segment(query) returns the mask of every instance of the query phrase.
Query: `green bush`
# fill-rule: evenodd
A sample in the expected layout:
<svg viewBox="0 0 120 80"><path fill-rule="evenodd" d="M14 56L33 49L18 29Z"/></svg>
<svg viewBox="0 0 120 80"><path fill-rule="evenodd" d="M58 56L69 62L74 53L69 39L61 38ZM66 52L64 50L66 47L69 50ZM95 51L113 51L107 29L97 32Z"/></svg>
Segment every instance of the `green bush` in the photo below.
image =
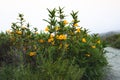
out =
<svg viewBox="0 0 120 80"><path fill-rule="evenodd" d="M43 65L35 68L30 67L29 65L27 66L21 66L17 67L11 66L5 66L1 68L0 73L0 80L80 80L82 76L85 69L80 68L76 65L72 66L74 65L69 64L69 61L67 60L63 60L65 61L58 59L60 60L58 60L53 64L49 64L51 63L49 59L46 61L46 59L43 60L45 60L45 64L44 62Z"/></svg>
<svg viewBox="0 0 120 80"><path fill-rule="evenodd" d="M10 63L11 61L11 56L8 52L10 51L10 44L11 46L9 39L9 35L5 33L1 32L0 35L0 65L1 67L4 62L6 63Z"/></svg>
<svg viewBox="0 0 120 80"><path fill-rule="evenodd" d="M44 19L48 24L46 28L45 27L45 32L40 32L39 34L36 27L32 30L29 29L30 25L25 23L25 21L22 14L19 14L19 21L15 23L12 24L12 28L9 35L10 37L11 47L10 45L11 51L9 51L12 55L16 55L20 57L17 58L21 61L15 61L15 65L17 62L19 65L15 67L13 65L13 74L11 79L19 80L101 80L103 76L104 67L107 66L107 61L105 56L103 55L105 54L104 49L104 44L101 40L98 34L89 35L88 30L79 26L78 24L79 20L78 19L77 12L72 11L70 14L72 18L72 20L68 22L64 13L63 8L58 7L60 8L56 9L55 7L52 11L48 9L49 15L48 21ZM8 68L2 69L1 70L1 74L5 72L3 71L7 69ZM14 59L16 60L16 56Z"/></svg>

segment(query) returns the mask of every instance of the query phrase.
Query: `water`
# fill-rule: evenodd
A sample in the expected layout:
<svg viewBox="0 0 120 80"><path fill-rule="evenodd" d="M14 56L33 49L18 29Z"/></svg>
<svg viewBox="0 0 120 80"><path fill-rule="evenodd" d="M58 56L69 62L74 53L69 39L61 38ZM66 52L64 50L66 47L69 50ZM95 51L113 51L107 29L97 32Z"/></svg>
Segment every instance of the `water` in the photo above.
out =
<svg viewBox="0 0 120 80"><path fill-rule="evenodd" d="M107 79L104 80L120 80L120 49L116 49L111 47L107 47L104 49L108 51L106 54L107 59L109 63L110 69L107 75Z"/></svg>

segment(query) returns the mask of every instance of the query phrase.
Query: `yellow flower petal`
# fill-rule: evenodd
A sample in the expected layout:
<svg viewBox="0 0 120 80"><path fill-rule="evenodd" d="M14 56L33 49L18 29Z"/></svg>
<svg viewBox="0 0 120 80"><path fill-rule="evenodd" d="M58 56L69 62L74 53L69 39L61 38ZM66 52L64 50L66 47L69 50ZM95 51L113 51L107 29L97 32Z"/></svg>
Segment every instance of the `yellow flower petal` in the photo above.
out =
<svg viewBox="0 0 120 80"><path fill-rule="evenodd" d="M101 42L102 41L98 40L97 43L100 44Z"/></svg>
<svg viewBox="0 0 120 80"><path fill-rule="evenodd" d="M82 42L85 43L86 43L86 39L84 38L82 38Z"/></svg>
<svg viewBox="0 0 120 80"><path fill-rule="evenodd" d="M80 28L76 28L78 29L75 31L79 33L81 31Z"/></svg>
<svg viewBox="0 0 120 80"><path fill-rule="evenodd" d="M42 43L45 41L42 39L40 39L39 42Z"/></svg>
<svg viewBox="0 0 120 80"><path fill-rule="evenodd" d="M57 34L56 38L60 40L66 40L67 38L67 36L63 34L58 36Z"/></svg>
<svg viewBox="0 0 120 80"><path fill-rule="evenodd" d="M50 38L49 37L48 42L50 42L54 41L54 38Z"/></svg>
<svg viewBox="0 0 120 80"><path fill-rule="evenodd" d="M68 24L68 22L69 21L65 20L64 19L63 24Z"/></svg>
<svg viewBox="0 0 120 80"><path fill-rule="evenodd" d="M72 26L77 27L79 25L76 23Z"/></svg>
<svg viewBox="0 0 120 80"><path fill-rule="evenodd" d="M36 55L36 52L31 52L30 51L29 56L31 56L31 57Z"/></svg>
<svg viewBox="0 0 120 80"><path fill-rule="evenodd" d="M96 46L91 46L92 48L96 48Z"/></svg>
<svg viewBox="0 0 120 80"><path fill-rule="evenodd" d="M23 33L20 31L16 31L17 34L21 35Z"/></svg>
<svg viewBox="0 0 120 80"><path fill-rule="evenodd" d="M45 29L45 31L49 31L48 25Z"/></svg>

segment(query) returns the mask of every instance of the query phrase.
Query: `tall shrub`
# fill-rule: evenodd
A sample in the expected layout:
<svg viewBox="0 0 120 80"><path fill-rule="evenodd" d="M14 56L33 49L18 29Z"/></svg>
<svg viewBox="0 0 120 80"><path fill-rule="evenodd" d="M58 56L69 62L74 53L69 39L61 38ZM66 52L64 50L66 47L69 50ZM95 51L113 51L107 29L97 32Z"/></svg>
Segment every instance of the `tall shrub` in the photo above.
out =
<svg viewBox="0 0 120 80"><path fill-rule="evenodd" d="M68 22L66 15L65 16L63 9L65 8L59 8L57 9L55 8L51 10L47 9L49 13L48 16L49 16L48 20L44 19L48 24L45 29L45 32L37 33L37 28L34 28L33 31L29 29L30 25L23 22L25 22L22 14L19 14L19 22L14 23L12 24L12 28L10 36L10 40L12 43L13 54L16 54L20 56L20 64L22 64L22 66L28 66L30 71L30 75L28 74L30 77L31 73L33 73L37 75L38 75L41 80L49 80L47 79L54 80L101 80L102 78L103 70L106 65L107 65L107 61L104 55L105 54L104 49L104 45L100 38L98 34L89 35L88 30L82 27L77 23L81 22L78 19L77 12L72 11L70 14L72 18L72 20ZM15 49L15 51L17 50L19 52L14 52ZM22 69L26 69L26 67L24 68ZM23 76L21 75L20 75L18 76Z"/></svg>

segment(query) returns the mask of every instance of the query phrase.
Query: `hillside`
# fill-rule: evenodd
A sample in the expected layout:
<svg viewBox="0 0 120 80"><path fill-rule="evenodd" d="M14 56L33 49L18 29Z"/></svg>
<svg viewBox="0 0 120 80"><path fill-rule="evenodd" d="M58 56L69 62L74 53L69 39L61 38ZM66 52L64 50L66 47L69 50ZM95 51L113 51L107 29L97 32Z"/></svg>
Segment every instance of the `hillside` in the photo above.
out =
<svg viewBox="0 0 120 80"><path fill-rule="evenodd" d="M120 48L120 31L115 31L117 32L111 32L105 33L100 35L103 40L104 41L110 45L111 46L116 48Z"/></svg>
<svg viewBox="0 0 120 80"><path fill-rule="evenodd" d="M109 37L117 34L120 34L120 30L116 31L110 31L105 33L101 33L100 36L103 38Z"/></svg>

